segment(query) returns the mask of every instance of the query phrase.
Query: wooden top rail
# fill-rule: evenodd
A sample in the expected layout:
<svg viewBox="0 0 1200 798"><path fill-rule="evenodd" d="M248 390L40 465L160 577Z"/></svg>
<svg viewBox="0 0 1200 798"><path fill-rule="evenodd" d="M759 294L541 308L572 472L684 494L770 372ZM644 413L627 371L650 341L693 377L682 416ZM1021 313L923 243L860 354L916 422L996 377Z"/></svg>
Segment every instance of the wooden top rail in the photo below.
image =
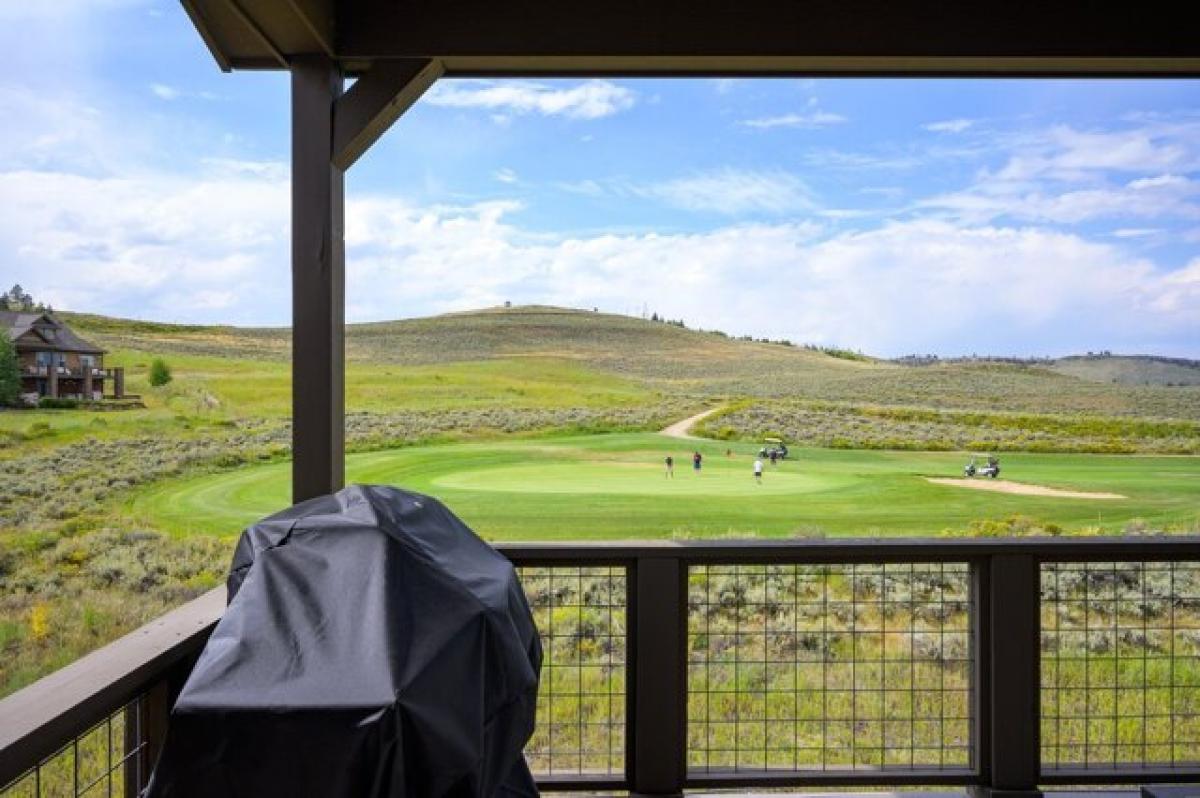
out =
<svg viewBox="0 0 1200 798"><path fill-rule="evenodd" d="M161 677L165 670L188 655L199 651L225 608L225 587L214 589L0 701L0 786L6 785L42 759L56 752L62 745L129 702Z"/></svg>
<svg viewBox="0 0 1200 798"><path fill-rule="evenodd" d="M930 562L975 559L1004 554L1021 554L1047 561L1200 560L1200 534L1108 537L941 538L729 539L697 540L537 542L495 544L497 549L519 565L613 563L646 558L676 558L698 563L759 563L786 560L814 562Z"/></svg>

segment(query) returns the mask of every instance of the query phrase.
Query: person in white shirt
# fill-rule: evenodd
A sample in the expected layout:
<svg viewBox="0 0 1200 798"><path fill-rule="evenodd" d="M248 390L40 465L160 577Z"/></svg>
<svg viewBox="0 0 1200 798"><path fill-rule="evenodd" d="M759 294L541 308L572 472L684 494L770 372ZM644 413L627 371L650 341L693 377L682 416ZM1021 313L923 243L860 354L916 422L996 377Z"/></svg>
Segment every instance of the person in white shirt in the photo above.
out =
<svg viewBox="0 0 1200 798"><path fill-rule="evenodd" d="M761 484L763 471L763 463L761 459L756 459L754 462L754 475L757 483Z"/></svg>

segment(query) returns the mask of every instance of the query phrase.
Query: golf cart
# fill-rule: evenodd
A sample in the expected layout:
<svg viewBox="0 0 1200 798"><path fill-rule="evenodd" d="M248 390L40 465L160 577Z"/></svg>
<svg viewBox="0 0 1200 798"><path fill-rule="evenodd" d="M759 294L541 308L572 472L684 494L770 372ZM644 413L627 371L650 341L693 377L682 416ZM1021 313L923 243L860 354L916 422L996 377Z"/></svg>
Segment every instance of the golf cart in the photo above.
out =
<svg viewBox="0 0 1200 798"><path fill-rule="evenodd" d="M976 458L971 458L970 462L964 467L964 476L968 478L978 476L993 478L997 478L1000 472L1000 467L998 458L990 455L987 459L987 465L981 467L976 465Z"/></svg>
<svg viewBox="0 0 1200 798"><path fill-rule="evenodd" d="M765 459L770 458L773 451L777 459L786 459L788 454L788 450L786 446L780 438L770 437L764 438L765 445L760 449L759 456Z"/></svg>

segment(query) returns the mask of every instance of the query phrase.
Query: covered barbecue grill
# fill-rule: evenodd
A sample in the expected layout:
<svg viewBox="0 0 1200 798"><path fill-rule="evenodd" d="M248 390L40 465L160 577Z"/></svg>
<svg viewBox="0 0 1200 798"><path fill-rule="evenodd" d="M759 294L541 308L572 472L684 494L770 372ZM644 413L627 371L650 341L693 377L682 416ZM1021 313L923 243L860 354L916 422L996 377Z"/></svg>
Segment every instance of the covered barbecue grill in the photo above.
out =
<svg viewBox="0 0 1200 798"><path fill-rule="evenodd" d="M173 708L167 739L149 788L150 796L481 796L538 794L521 753L534 728L534 710L542 654L533 618L513 567L435 499L387 487L356 486L304 502L246 529L237 547L228 583L230 603Z"/></svg>

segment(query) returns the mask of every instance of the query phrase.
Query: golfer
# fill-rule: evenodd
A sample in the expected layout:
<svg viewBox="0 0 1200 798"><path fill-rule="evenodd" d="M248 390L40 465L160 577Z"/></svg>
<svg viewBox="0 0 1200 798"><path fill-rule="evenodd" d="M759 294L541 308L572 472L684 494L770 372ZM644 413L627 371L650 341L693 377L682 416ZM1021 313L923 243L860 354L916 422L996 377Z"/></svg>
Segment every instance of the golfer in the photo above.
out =
<svg viewBox="0 0 1200 798"><path fill-rule="evenodd" d="M756 458L753 466L755 479L758 484L762 484L763 464L762 459Z"/></svg>
<svg viewBox="0 0 1200 798"><path fill-rule="evenodd" d="M693 455L693 467L694 471L697 475L700 473L702 465L702 456L699 451L695 451Z"/></svg>
<svg viewBox="0 0 1200 798"><path fill-rule="evenodd" d="M668 478L673 478L673 457L669 455L665 459L665 476Z"/></svg>

